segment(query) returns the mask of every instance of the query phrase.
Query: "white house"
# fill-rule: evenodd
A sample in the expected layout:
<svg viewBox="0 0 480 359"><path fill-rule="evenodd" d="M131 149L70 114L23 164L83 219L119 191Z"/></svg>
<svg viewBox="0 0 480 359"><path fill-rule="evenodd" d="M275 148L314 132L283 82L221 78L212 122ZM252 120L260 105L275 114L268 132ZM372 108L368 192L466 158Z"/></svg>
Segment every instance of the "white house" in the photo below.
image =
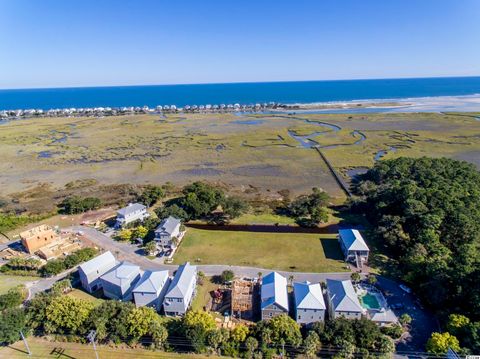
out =
<svg viewBox="0 0 480 359"><path fill-rule="evenodd" d="M99 278L104 274L109 271L113 268L118 265L118 263L113 255L110 251L108 251L86 262L79 266L79 275L82 286L86 291L90 293L94 292L99 289L102 288L102 284Z"/></svg>
<svg viewBox="0 0 480 359"><path fill-rule="evenodd" d="M178 243L175 243L174 238L179 239L181 234L180 231L181 224L181 220L171 216L167 218L162 220L162 221L156 229L154 235L154 239L156 242L158 247L163 248L175 248Z"/></svg>
<svg viewBox="0 0 480 359"><path fill-rule="evenodd" d="M168 271L164 270L165 271L145 271L132 292L133 294L134 301L137 307L144 306L149 306L153 307L158 311L160 310L167 290L170 282Z"/></svg>
<svg viewBox="0 0 480 359"><path fill-rule="evenodd" d="M108 298L117 300L130 301L132 298L132 290L141 277L141 272L140 267L127 262L123 262L99 278L102 285L104 295Z"/></svg>
<svg viewBox="0 0 480 359"><path fill-rule="evenodd" d="M355 263L357 267L361 268L363 264L368 263L369 249L362 236L358 230L354 229L340 229L338 238L340 245L345 257L345 261L349 261Z"/></svg>
<svg viewBox="0 0 480 359"><path fill-rule="evenodd" d="M299 283L295 281L294 286L295 310L295 320L300 324L309 325L319 321L324 321L325 317L326 307L321 287L319 283L314 284L307 281Z"/></svg>
<svg viewBox="0 0 480 359"><path fill-rule="evenodd" d="M269 319L282 314L288 314L289 309L287 287L287 279L276 272L272 272L262 278L261 291L261 319L264 320Z"/></svg>
<svg viewBox="0 0 480 359"><path fill-rule="evenodd" d="M180 316L185 314L190 305L195 292L197 281L197 267L191 265L188 262L183 265L179 266L165 296L163 303L164 311L166 316Z"/></svg>
<svg viewBox="0 0 480 359"><path fill-rule="evenodd" d="M349 280L337 280L327 279L326 283L327 289L327 298L330 318L334 319L342 316L348 319L360 319L365 312L365 310L360 303L357 295L351 281Z"/></svg>
<svg viewBox="0 0 480 359"><path fill-rule="evenodd" d="M117 214L115 227L118 228L124 227L124 226L136 221L142 221L150 216L147 211L147 207L142 204L138 203L133 203L117 211Z"/></svg>

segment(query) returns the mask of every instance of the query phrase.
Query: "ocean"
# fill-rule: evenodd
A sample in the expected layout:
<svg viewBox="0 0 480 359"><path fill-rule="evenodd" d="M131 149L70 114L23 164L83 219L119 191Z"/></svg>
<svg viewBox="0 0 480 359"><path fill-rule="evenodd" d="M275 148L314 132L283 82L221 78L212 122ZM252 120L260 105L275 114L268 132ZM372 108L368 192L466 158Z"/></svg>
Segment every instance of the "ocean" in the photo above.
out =
<svg viewBox="0 0 480 359"><path fill-rule="evenodd" d="M186 105L227 104L251 104L267 102L274 102L287 104L298 103L312 103L379 99L377 100L446 96L459 96L480 94L480 77L451 77L445 78L380 79L370 80L305 81L293 82L276 82L174 85L95 87L0 90L0 110L27 109L77 108L88 107L108 107L174 105L181 107Z"/></svg>

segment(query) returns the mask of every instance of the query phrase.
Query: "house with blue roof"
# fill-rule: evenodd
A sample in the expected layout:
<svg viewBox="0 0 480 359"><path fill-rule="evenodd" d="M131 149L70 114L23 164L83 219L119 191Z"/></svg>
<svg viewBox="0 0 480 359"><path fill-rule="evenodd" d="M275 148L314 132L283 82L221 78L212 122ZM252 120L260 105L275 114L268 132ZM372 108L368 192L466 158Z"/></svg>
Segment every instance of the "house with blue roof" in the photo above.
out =
<svg viewBox="0 0 480 359"><path fill-rule="evenodd" d="M330 318L334 319L342 316L348 319L360 319L366 312L359 300L356 292L351 281L349 280L337 280L327 279L326 282L329 313Z"/></svg>
<svg viewBox="0 0 480 359"><path fill-rule="evenodd" d="M261 291L261 316L262 320L267 320L282 314L288 314L289 310L287 284L287 279L276 272L271 272L262 278Z"/></svg>
<svg viewBox="0 0 480 359"><path fill-rule="evenodd" d="M345 258L345 261L354 263L359 268L368 262L369 248L366 243L359 231L355 229L340 229L338 237L339 243Z"/></svg>
<svg viewBox="0 0 480 359"><path fill-rule="evenodd" d="M298 324L310 325L316 322L325 320L326 307L323 295L322 289L319 283L311 283L307 281L303 282L295 282L293 287L294 291L295 305L295 319Z"/></svg>

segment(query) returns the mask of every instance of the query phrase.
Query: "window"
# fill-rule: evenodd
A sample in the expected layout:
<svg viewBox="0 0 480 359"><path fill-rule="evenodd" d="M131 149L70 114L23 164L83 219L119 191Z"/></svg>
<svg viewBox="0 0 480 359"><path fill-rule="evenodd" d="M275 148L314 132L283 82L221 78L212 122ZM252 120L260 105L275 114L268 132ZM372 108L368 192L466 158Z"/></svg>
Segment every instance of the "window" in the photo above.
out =
<svg viewBox="0 0 480 359"><path fill-rule="evenodd" d="M182 303L183 301L183 299L179 298L178 297L177 302Z"/></svg>

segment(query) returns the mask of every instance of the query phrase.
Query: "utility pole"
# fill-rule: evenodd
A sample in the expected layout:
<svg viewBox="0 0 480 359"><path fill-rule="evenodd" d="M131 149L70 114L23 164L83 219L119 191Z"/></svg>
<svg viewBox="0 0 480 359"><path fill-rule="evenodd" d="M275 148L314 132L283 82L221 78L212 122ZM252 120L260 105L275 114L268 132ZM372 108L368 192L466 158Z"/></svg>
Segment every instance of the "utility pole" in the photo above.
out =
<svg viewBox="0 0 480 359"><path fill-rule="evenodd" d="M96 358L97 359L99 359L96 347L95 340L96 332L95 330L91 330L87 336L87 338L92 344L95 352Z"/></svg>
<svg viewBox="0 0 480 359"><path fill-rule="evenodd" d="M26 338L24 336L22 331L20 331L20 334L23 341L27 350L29 356L31 356L31 352L28 345Z"/></svg>

